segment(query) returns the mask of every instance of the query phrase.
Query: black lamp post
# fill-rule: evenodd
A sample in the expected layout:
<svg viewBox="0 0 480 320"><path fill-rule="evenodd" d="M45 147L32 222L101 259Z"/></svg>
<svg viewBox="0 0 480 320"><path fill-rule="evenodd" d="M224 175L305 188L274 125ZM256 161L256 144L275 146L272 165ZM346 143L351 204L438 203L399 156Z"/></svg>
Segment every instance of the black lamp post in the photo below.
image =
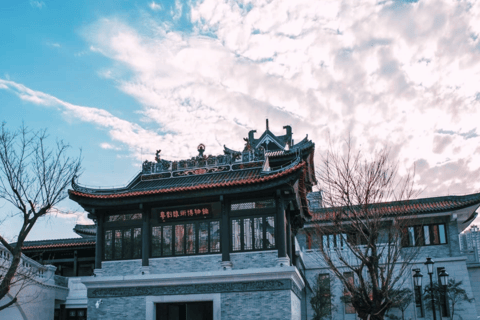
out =
<svg viewBox="0 0 480 320"><path fill-rule="evenodd" d="M430 292L431 296L432 309L433 315L433 319L436 320L435 304L435 300L434 296L435 296L433 285L432 274L433 276L433 268L434 262L431 258L427 257L426 260L425 264L427 267L427 271L429 275L430 281L430 287L428 291Z"/></svg>
<svg viewBox="0 0 480 320"><path fill-rule="evenodd" d="M416 287L420 287L421 289L422 283L422 279L423 275L420 273L420 269L415 269L415 274L413 275L414 281L414 286Z"/></svg>
<svg viewBox="0 0 480 320"><path fill-rule="evenodd" d="M448 295L447 297L448 291L447 293L448 279L449 275L444 269L440 272L439 276L441 284L444 290L444 294L445 300L448 304Z"/></svg>

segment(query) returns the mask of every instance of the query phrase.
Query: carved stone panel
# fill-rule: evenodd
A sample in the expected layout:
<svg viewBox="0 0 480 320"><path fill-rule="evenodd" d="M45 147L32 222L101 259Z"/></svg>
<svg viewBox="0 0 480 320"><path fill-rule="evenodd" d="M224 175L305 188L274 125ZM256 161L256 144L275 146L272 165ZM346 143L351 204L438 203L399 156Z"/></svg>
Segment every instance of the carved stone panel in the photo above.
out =
<svg viewBox="0 0 480 320"><path fill-rule="evenodd" d="M218 293L239 292L254 291L290 290L292 290L299 298L302 292L293 281L289 279L282 279L279 280L245 281L241 282L219 283L203 284L181 285L157 286L106 288L88 289L88 298L103 298L114 297L164 295L176 295L195 294Z"/></svg>

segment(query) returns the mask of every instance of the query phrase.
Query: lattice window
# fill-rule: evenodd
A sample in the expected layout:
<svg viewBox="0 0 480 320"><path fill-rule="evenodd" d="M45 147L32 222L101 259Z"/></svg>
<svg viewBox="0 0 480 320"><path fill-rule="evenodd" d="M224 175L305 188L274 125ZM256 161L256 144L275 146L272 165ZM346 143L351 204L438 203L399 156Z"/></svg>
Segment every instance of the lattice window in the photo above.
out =
<svg viewBox="0 0 480 320"><path fill-rule="evenodd" d="M275 200L273 199L268 199L270 200L265 200L250 202L235 203L231 204L231 211L248 210L254 209L273 208L275 207Z"/></svg>
<svg viewBox="0 0 480 320"><path fill-rule="evenodd" d="M107 221L110 222L122 221L135 220L141 220L142 218L142 213L135 213L133 214L120 214L112 215L108 216Z"/></svg>

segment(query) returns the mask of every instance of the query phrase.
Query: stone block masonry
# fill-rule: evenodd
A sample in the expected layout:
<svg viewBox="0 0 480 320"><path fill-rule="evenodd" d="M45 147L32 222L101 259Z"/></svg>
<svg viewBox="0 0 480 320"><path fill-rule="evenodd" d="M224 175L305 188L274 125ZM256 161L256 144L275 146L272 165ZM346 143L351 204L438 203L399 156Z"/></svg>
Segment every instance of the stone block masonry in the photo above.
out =
<svg viewBox="0 0 480 320"><path fill-rule="evenodd" d="M145 319L146 315L146 304L145 297L117 297L113 298L89 299L87 313L88 320L122 320L141 319ZM99 308L95 307L98 302Z"/></svg>
<svg viewBox="0 0 480 320"><path fill-rule="evenodd" d="M243 320L247 319L252 320L294 320L301 319L296 315L300 313L300 310L291 311L292 303L292 299L298 299L292 291L288 290L281 290L277 291L255 292L227 293L222 294L222 310L221 308L222 319L235 320ZM291 316L295 313L295 318ZM297 308L300 308L299 303Z"/></svg>

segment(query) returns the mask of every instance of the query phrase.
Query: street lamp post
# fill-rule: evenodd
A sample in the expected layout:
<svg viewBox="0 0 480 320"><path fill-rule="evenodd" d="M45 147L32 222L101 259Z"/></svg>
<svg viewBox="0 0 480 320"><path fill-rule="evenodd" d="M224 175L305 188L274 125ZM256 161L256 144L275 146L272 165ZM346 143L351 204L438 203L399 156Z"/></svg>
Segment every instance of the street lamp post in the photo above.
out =
<svg viewBox="0 0 480 320"><path fill-rule="evenodd" d="M425 264L427 267L427 271L429 275L430 281L430 286L429 290L431 295L431 301L432 305L433 319L436 320L435 304L435 300L434 295L435 295L433 285L432 274L433 276L433 268L434 262L431 258L427 257L426 260Z"/></svg>
<svg viewBox="0 0 480 320"><path fill-rule="evenodd" d="M448 291L447 293L448 279L449 275L444 269L440 272L439 276L441 284L444 290L444 295L445 301L447 304L448 306L448 295L447 297Z"/></svg>

